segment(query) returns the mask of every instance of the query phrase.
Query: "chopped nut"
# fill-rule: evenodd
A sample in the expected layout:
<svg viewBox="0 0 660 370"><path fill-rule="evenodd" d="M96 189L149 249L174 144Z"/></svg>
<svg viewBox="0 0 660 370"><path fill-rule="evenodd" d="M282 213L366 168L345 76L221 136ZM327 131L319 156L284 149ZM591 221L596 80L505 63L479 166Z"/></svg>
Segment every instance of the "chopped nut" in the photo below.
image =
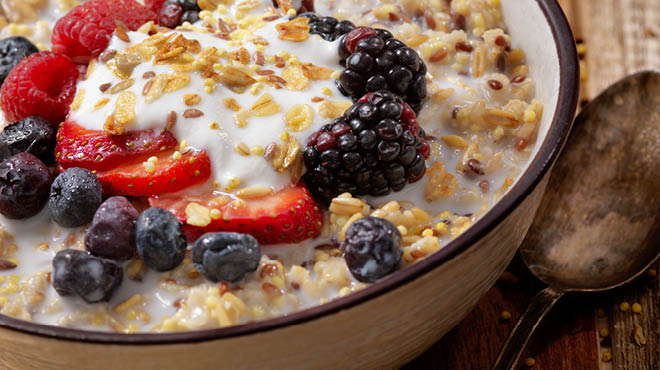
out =
<svg viewBox="0 0 660 370"><path fill-rule="evenodd" d="M299 17L291 20L287 22L279 23L276 27L278 34L279 39L287 41L299 42L306 41L309 37L309 32L310 28L309 24L309 19L305 17Z"/></svg>
<svg viewBox="0 0 660 370"><path fill-rule="evenodd" d="M170 131L175 127L177 120L177 113L174 111L170 111L167 116L166 123L166 128L169 132Z"/></svg>
<svg viewBox="0 0 660 370"><path fill-rule="evenodd" d="M310 127L313 122L314 118L314 113L312 107L306 104L296 104L286 113L285 118L286 127L290 130L294 132L298 132L306 130Z"/></svg>
<svg viewBox="0 0 660 370"><path fill-rule="evenodd" d="M188 109L184 111L183 116L183 117L188 119L191 118L197 118L203 116L204 114L203 112L197 109Z"/></svg>
<svg viewBox="0 0 660 370"><path fill-rule="evenodd" d="M116 30L115 28L115 33L119 39L126 42L130 42L130 39L127 33L128 29L128 27L122 22L118 20L115 20Z"/></svg>
<svg viewBox="0 0 660 370"><path fill-rule="evenodd" d="M18 266L14 263L8 260L4 259L0 259L0 271L4 271L13 269L17 267Z"/></svg>
<svg viewBox="0 0 660 370"><path fill-rule="evenodd" d="M108 49L102 53L99 57L99 60L104 63L106 63L111 60L116 56L117 52L117 51L112 49Z"/></svg>
<svg viewBox="0 0 660 370"><path fill-rule="evenodd" d="M440 137L446 144L452 147L460 149L465 149L467 148L469 144L466 140L459 136L455 135L447 135L447 136Z"/></svg>
<svg viewBox="0 0 660 370"><path fill-rule="evenodd" d="M120 74L126 78L130 77L137 66L142 63L142 59L140 55L136 53L129 53L125 54L121 54L117 55L114 59L116 64L117 70Z"/></svg>
<svg viewBox="0 0 660 370"><path fill-rule="evenodd" d="M332 76L333 70L327 68L316 66L310 63L306 63L301 66L304 76L311 80L328 80Z"/></svg>
<svg viewBox="0 0 660 370"><path fill-rule="evenodd" d="M104 93L113 85L110 83L105 83L99 86L99 90L103 93Z"/></svg>

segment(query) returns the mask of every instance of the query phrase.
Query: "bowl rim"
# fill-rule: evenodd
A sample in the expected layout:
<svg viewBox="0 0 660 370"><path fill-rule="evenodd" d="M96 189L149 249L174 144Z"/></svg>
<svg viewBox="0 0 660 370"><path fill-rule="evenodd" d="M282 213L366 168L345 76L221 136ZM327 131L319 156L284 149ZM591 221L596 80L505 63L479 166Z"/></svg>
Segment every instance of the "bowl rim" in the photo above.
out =
<svg viewBox="0 0 660 370"><path fill-rule="evenodd" d="M16 331L25 334L77 342L126 345L179 344L224 339L269 331L291 325L300 324L353 307L407 284L462 253L501 223L537 186L551 167L564 145L570 131L577 106L579 91L579 75L578 60L573 34L566 18L557 0L535 0L542 11L551 29L559 57L559 96L549 130L537 153L513 187L480 219L471 227L444 247L427 258L392 275L362 290L324 304L267 320L221 328L169 333L145 333L127 334L110 332L90 331L36 323L21 320L0 314L0 328Z"/></svg>

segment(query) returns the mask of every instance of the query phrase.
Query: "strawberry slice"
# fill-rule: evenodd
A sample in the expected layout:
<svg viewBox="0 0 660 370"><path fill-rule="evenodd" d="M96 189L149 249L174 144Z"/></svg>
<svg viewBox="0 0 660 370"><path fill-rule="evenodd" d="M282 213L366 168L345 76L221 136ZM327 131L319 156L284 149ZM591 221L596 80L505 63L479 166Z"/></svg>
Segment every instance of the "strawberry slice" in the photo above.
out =
<svg viewBox="0 0 660 370"><path fill-rule="evenodd" d="M57 138L56 156L59 163L63 168L79 167L91 170L108 170L120 165L129 159L172 149L178 146L178 140L168 131L146 130L130 132L124 135L106 135L104 131L96 130L88 130L73 122L66 121L60 125Z"/></svg>
<svg viewBox="0 0 660 370"><path fill-rule="evenodd" d="M296 186L287 187L272 195L254 199L246 199L244 205L236 206L232 199L222 195L208 193L204 196L183 196L179 194L169 194L150 198L150 204L155 207L166 209L171 212L185 224L184 229L191 241L195 240L205 233L218 231L237 232L251 234L263 245L285 243L297 243L318 236L322 228L323 216L319 206L302 183ZM209 225L202 227L194 226L187 224L186 207L193 202L210 209L220 210L219 217L217 213Z"/></svg>
<svg viewBox="0 0 660 370"><path fill-rule="evenodd" d="M175 159L176 150L172 150L161 151L153 156L157 159L151 162L143 155L130 160L126 160L120 165L109 170L97 171L96 174L103 188L104 194L111 194L133 196L152 196L164 193L176 192L206 181L211 175L211 162L205 151L191 151L181 154L180 158Z"/></svg>

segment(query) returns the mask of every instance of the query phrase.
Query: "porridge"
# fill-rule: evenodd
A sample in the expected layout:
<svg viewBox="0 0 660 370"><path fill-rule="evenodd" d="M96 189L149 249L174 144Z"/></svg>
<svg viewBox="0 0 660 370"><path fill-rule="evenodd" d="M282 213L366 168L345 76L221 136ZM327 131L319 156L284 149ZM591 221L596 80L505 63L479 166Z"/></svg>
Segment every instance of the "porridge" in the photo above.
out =
<svg viewBox="0 0 660 370"><path fill-rule="evenodd" d="M206 329L239 324L284 315L351 294L436 252L467 229L503 196L528 163L543 112L522 50L507 36L497 0L395 1L318 0L314 2L241 0L93 1L35 0L2 2L2 66L7 66L0 98L5 128L0 137L0 225L0 313L39 323L127 333Z"/></svg>

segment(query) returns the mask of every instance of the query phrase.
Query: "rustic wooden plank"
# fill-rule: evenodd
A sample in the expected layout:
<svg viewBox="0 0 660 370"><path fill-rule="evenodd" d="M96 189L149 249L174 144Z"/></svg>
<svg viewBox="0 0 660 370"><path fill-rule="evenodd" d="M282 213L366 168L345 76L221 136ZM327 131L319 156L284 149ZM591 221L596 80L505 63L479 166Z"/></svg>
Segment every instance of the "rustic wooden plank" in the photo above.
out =
<svg viewBox="0 0 660 370"><path fill-rule="evenodd" d="M476 309L457 327L420 357L406 366L405 370L430 369L465 370L489 368L495 359L504 340L532 297L540 290L541 284L526 271L519 258L516 258L509 268L510 273L505 275L478 305ZM568 296L547 319L546 323L537 333L529 351L524 357L531 357L535 359L534 370L573 370L598 369L598 352L593 302L584 297L576 296ZM507 311L512 317L508 320L502 320L502 311Z"/></svg>

